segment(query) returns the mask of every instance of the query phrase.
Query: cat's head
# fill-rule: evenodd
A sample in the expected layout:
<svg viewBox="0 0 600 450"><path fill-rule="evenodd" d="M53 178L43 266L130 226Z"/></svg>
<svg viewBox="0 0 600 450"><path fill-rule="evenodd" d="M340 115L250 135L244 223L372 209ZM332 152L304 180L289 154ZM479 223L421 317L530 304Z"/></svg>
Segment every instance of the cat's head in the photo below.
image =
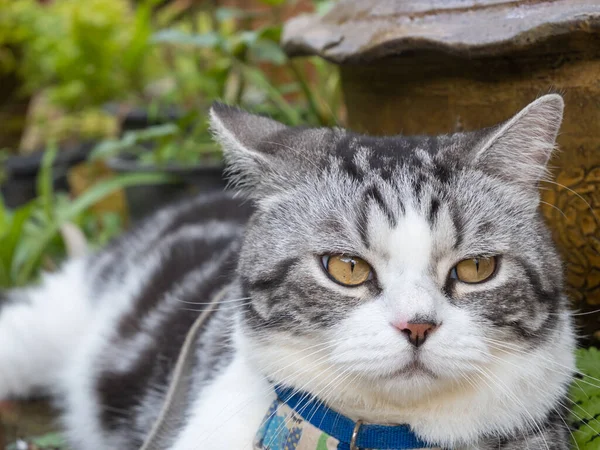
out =
<svg viewBox="0 0 600 450"><path fill-rule="evenodd" d="M244 339L265 374L272 379L332 401L353 395L369 409L369 395L383 402L414 402L474 383L494 383L493 378L521 370L509 356L525 355L553 358L548 348L566 352L561 362L570 366L572 337L562 286L561 265L541 216L538 188L553 150L562 117L563 101L559 95L544 95L506 122L486 130L433 137L369 137L340 129L294 128L223 105L215 105L211 112L212 127L225 152L233 187L256 202L257 210L248 227L238 271L250 301L241 316ZM558 394L564 392L566 376L557 376Z"/></svg>

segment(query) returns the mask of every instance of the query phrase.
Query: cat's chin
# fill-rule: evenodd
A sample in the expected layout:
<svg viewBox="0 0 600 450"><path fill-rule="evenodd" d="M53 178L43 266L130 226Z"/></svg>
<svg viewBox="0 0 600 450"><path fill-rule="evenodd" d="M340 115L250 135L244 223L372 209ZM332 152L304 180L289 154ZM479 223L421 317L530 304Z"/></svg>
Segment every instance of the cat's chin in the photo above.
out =
<svg viewBox="0 0 600 450"><path fill-rule="evenodd" d="M415 360L410 363L402 368L395 371L390 374L383 375L383 378L387 378L394 379L398 378L411 379L436 379L440 377L434 372L418 360Z"/></svg>

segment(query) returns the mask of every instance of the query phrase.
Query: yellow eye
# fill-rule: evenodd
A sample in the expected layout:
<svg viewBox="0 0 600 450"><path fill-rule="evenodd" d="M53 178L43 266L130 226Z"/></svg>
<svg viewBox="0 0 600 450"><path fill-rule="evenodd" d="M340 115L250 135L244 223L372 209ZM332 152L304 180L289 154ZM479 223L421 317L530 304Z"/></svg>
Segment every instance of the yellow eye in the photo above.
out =
<svg viewBox="0 0 600 450"><path fill-rule="evenodd" d="M331 278L336 282L342 285L352 287L359 286L372 277L372 268L368 263L359 257L340 255L324 255L322 259L323 266Z"/></svg>
<svg viewBox="0 0 600 450"><path fill-rule="evenodd" d="M486 257L467 259L460 261L452 270L451 277L457 279L462 282L474 284L484 282L493 275L496 269L497 261L495 256L490 257Z"/></svg>

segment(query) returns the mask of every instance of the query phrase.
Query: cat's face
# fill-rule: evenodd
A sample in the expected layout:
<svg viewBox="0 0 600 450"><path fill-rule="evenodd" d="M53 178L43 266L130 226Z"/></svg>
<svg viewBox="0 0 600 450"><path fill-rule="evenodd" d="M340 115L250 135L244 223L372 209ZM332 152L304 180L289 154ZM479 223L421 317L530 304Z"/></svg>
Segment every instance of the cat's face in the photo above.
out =
<svg viewBox="0 0 600 450"><path fill-rule="evenodd" d="M490 370L505 351L528 352L555 338L557 328L569 326L564 319L566 307L562 292L561 267L540 214L537 187L554 144L562 113L562 100L557 95L542 97L505 124L482 132L430 138L373 138L338 130L316 129L289 129L272 121L222 106L213 109L213 125L227 152L235 183L257 203L257 211L249 226L238 269L247 295L253 299L242 314L243 328L267 377L324 396L344 383L358 380L405 398L415 398L457 383L466 383L483 370Z"/></svg>

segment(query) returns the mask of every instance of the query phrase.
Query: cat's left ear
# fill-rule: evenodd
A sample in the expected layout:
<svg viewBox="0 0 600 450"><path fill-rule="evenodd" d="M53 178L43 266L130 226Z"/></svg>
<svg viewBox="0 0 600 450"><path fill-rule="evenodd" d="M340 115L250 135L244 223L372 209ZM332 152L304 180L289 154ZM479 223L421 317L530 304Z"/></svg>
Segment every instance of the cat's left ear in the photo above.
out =
<svg viewBox="0 0 600 450"><path fill-rule="evenodd" d="M486 172L495 174L508 181L531 188L536 186L547 174L546 166L556 145L556 139L562 119L564 106L563 98L557 94L552 94L541 97L527 106L512 118L506 122L494 128L491 133L487 135L475 149L472 163Z"/></svg>
<svg viewBox="0 0 600 450"><path fill-rule="evenodd" d="M227 167L227 173L231 187L249 198L262 199L279 192L287 192L295 181L304 179L307 172L315 169L326 145L326 137L332 131L324 128L289 127L270 118L249 113L238 108L218 103L214 103L210 111L210 126L215 138L222 146Z"/></svg>
<svg viewBox="0 0 600 450"><path fill-rule="evenodd" d="M283 142L289 127L269 118L249 113L238 108L216 102L212 106L210 110L210 127L214 138L222 147L226 164L226 171L229 181L230 187L248 197L260 198L269 194L273 186L285 185L285 170L287 157L284 153L291 147ZM283 179L277 181L278 177Z"/></svg>

